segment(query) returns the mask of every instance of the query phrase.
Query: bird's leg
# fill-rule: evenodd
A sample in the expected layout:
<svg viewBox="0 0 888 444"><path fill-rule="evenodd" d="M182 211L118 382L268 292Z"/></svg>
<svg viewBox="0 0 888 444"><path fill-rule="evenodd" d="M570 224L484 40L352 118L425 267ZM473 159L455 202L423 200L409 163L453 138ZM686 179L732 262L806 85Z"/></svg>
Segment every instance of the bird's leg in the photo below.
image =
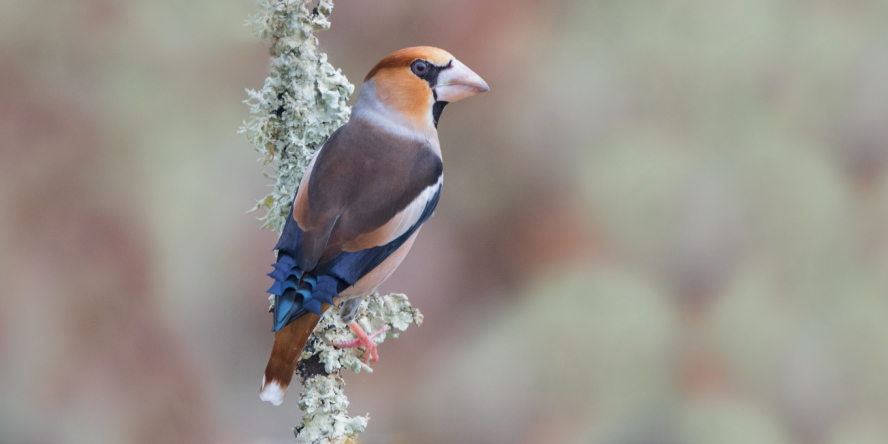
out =
<svg viewBox="0 0 888 444"><path fill-rule="evenodd" d="M362 345L362 340L360 337L356 339L338 342L332 343L339 348L350 348L357 347ZM386 331L387 331L388 327L384 324L380 329L373 333L367 336L371 339ZM358 325L352 326L351 324L350 327L359 329L361 334L365 334L362 328Z"/></svg>
<svg viewBox="0 0 888 444"><path fill-rule="evenodd" d="M366 348L364 363L366 364L372 355L371 363L377 362L379 358L377 352L377 345L372 339L387 330L387 325L384 325L378 330L369 335L366 334L360 325L356 322L350 322L349 326L358 338L353 340L332 343L338 348L352 348L362 346Z"/></svg>
<svg viewBox="0 0 888 444"><path fill-rule="evenodd" d="M340 318L344 324L349 324L354 321L360 307L363 297L357 297L346 300L340 304Z"/></svg>

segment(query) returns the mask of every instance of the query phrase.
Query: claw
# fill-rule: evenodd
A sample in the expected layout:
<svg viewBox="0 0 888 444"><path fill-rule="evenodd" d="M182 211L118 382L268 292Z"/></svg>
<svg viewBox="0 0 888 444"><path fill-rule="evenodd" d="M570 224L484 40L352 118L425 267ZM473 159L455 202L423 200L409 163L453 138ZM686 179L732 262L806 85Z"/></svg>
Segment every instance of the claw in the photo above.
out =
<svg viewBox="0 0 888 444"><path fill-rule="evenodd" d="M362 346L366 349L364 363L367 364L369 359L371 364L377 362L379 358L377 352L377 345L372 339L384 332L388 329L387 325L383 325L380 329L368 336L357 322L353 322L348 325L359 338L351 340L339 342L334 342L333 345L338 348L352 348Z"/></svg>

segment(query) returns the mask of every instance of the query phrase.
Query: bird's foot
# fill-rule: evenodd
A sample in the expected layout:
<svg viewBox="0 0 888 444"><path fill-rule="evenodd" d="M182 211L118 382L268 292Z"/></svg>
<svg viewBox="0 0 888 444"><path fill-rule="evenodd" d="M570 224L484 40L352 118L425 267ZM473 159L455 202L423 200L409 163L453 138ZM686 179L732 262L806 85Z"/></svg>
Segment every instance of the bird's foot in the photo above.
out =
<svg viewBox="0 0 888 444"><path fill-rule="evenodd" d="M379 358L377 352L377 345L372 339L388 330L388 326L384 325L378 330L369 335L368 336L356 321L349 324L349 326L358 338L353 340L338 342L334 342L333 345L338 348L352 348L362 346L365 348L365 357L363 362L367 364L369 359L371 363L377 362Z"/></svg>

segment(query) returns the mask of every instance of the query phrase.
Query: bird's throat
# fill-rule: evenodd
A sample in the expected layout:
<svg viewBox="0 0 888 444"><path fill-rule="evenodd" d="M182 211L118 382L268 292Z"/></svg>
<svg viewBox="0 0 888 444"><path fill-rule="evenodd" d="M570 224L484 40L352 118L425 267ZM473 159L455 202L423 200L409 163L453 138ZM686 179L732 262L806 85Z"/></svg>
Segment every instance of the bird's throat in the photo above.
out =
<svg viewBox="0 0 888 444"><path fill-rule="evenodd" d="M433 105L432 110L434 126L437 128L438 123L440 116L443 111L444 107L450 102L440 101L436 101Z"/></svg>

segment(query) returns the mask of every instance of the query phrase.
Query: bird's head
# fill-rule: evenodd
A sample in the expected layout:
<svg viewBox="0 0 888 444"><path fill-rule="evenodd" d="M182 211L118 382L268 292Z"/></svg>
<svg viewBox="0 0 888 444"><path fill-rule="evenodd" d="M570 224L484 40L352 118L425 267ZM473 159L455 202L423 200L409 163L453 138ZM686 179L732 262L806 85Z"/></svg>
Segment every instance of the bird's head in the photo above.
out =
<svg viewBox="0 0 888 444"><path fill-rule="evenodd" d="M374 94L366 100L377 100L385 108L400 115L407 122L418 130L429 127L434 130L441 112L446 104L489 90L488 86L483 79L446 51L432 47L412 47L396 51L379 62L366 76L361 94ZM362 105L360 96L355 111Z"/></svg>

